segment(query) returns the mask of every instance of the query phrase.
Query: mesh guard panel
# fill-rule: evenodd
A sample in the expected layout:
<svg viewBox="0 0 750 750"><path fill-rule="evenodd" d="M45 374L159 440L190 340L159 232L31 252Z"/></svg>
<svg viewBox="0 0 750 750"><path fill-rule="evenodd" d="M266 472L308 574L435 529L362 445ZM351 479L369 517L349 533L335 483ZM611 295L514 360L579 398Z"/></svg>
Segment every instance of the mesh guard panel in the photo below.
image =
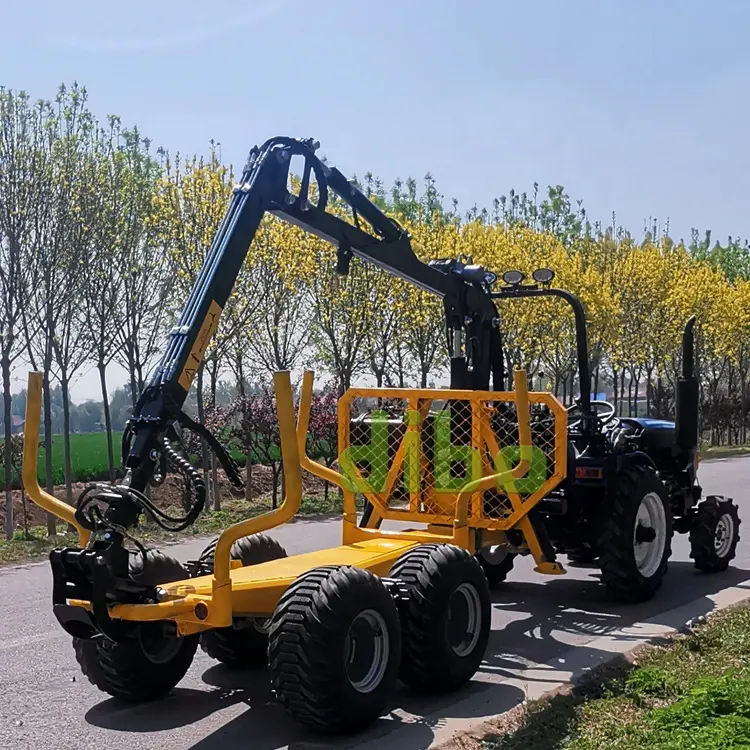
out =
<svg viewBox="0 0 750 750"><path fill-rule="evenodd" d="M520 460L519 435L514 393L416 389L351 389L339 400L339 470L355 482L357 499L366 498L383 518L441 524L453 523L459 493L471 480L500 473L516 467ZM499 530L510 528L564 479L567 441L567 415L563 406L549 393L529 392L532 455L528 470L521 476L485 491L474 491L470 499L468 520L471 526Z"/></svg>

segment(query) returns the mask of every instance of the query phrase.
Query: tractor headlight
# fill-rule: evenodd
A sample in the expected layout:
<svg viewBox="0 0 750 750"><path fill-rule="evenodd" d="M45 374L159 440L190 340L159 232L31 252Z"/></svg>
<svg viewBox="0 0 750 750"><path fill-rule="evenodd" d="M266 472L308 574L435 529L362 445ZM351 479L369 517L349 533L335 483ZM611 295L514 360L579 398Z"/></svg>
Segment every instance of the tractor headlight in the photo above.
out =
<svg viewBox="0 0 750 750"><path fill-rule="evenodd" d="M532 275L533 279L538 283L543 285L547 285L551 283L555 276L555 272L551 269L547 268L542 268L534 271Z"/></svg>
<svg viewBox="0 0 750 750"><path fill-rule="evenodd" d="M508 285L513 286L517 286L525 279L525 275L521 271L515 270L511 270L505 272L502 277L503 281Z"/></svg>

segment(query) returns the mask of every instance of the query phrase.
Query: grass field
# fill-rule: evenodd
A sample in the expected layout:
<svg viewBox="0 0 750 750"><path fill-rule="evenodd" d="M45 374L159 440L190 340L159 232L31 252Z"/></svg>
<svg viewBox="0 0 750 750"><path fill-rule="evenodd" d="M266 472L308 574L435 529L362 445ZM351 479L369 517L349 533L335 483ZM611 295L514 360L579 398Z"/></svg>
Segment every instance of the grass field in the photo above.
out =
<svg viewBox="0 0 750 750"><path fill-rule="evenodd" d="M108 478L107 447L106 432L96 433L72 434L70 438L71 444L71 460L73 475L72 482L89 482ZM53 481L55 485L64 485L64 439L62 435L53 435ZM122 431L114 431L113 442L115 466L119 468L120 462ZM40 450L38 475L41 485L45 484L43 443ZM237 450L231 450L230 452L235 461L242 467L245 463L245 456ZM0 483L4 482L4 473L0 465ZM263 463L256 455L254 463ZM13 487L19 488L17 479Z"/></svg>
<svg viewBox="0 0 750 750"><path fill-rule="evenodd" d="M96 433L72 434L70 438L71 448L71 460L74 482L85 482L106 479L108 475L107 446L106 432ZM53 435L53 481L56 486L64 483L64 440L62 435ZM121 432L113 432L115 465L119 465ZM45 484L45 471L43 447L40 451L38 476L41 484ZM4 472L0 466L0 482L4 481ZM16 480L13 485L18 489L18 484Z"/></svg>

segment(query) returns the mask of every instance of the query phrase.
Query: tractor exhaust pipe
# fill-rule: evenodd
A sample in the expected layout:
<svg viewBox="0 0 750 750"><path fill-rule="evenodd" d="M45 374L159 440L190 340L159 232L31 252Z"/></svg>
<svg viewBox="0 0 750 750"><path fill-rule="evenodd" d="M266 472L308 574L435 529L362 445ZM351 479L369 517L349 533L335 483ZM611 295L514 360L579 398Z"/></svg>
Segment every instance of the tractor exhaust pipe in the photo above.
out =
<svg viewBox="0 0 750 750"><path fill-rule="evenodd" d="M682 344L682 379L690 379L694 377L694 338L693 331L696 320L695 314L688 319L683 333Z"/></svg>
<svg viewBox="0 0 750 750"><path fill-rule="evenodd" d="M685 326L682 343L682 377L678 379L676 386L676 436L678 446L685 450L695 450L698 445L698 407L699 395L698 382L695 377L694 346L694 335L693 331L696 320L695 316L691 316Z"/></svg>

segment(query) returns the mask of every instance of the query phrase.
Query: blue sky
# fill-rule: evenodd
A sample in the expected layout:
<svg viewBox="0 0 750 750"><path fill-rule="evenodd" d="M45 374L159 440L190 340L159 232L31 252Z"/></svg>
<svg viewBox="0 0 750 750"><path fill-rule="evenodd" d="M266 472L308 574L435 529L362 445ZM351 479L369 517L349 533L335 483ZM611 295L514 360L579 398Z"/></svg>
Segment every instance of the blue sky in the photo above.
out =
<svg viewBox="0 0 750 750"><path fill-rule="evenodd" d="M389 183L396 177L434 175L446 200L456 196L461 206L486 205L510 188L530 189L533 182L564 185L573 198L582 198L591 216L607 222L615 210L618 221L639 234L650 215L669 222L672 236L688 238L692 227L713 229L715 237L750 235L746 225L750 180L747 140L750 4L744 0L629 0L516 1L382 0L375 2L260 0L199 2L195 0L130 0L124 3L38 1L6 4L0 13L0 84L27 91L34 97L53 97L58 83L77 80L88 88L91 108L102 116L113 112L171 151L203 152L212 137L222 144L222 158L240 168L250 147L273 135L314 136L330 161L349 174L371 171Z"/></svg>

